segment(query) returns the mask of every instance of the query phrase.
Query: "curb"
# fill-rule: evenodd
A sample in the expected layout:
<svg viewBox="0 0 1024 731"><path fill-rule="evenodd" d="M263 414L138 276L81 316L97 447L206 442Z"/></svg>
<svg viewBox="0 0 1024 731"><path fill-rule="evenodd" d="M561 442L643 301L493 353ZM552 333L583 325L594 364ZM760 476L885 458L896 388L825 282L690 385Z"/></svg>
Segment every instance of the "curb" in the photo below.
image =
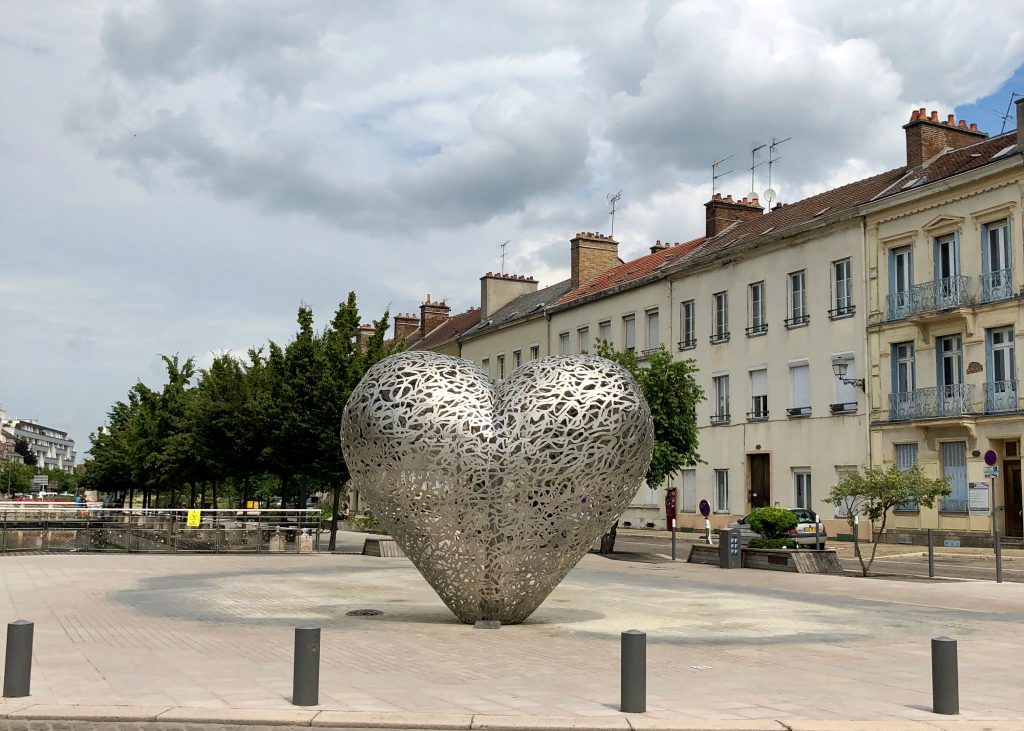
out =
<svg viewBox="0 0 1024 731"><path fill-rule="evenodd" d="M332 728L339 729L426 729L441 731L664 731L1016 731L1024 727L1024 718L999 720L974 720L940 716L924 720L906 720L889 717L872 720L819 720L785 719L774 720L671 718L650 717L642 714L563 717L485 715L481 714L419 714L408 712L366 712L287 708L258 709L165 707L158 706L65 706L42 704L0 704L0 719L29 721L154 722Z"/></svg>

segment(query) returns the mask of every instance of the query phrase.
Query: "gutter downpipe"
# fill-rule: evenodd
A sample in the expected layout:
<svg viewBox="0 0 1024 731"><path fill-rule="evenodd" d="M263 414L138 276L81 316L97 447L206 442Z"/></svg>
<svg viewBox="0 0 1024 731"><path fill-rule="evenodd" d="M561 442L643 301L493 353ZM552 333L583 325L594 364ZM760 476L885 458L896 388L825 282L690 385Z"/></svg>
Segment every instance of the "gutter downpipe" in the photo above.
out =
<svg viewBox="0 0 1024 731"><path fill-rule="evenodd" d="M862 213L861 218L863 259L862 266L862 275L864 299L863 304L864 319L863 360L865 367L865 409L864 416L867 441L868 467L874 467L873 444L871 429L871 406L872 364L869 358L871 347L869 340L871 336L867 330L870 294L868 288L868 270L869 266L868 255L869 249L867 231L866 214Z"/></svg>

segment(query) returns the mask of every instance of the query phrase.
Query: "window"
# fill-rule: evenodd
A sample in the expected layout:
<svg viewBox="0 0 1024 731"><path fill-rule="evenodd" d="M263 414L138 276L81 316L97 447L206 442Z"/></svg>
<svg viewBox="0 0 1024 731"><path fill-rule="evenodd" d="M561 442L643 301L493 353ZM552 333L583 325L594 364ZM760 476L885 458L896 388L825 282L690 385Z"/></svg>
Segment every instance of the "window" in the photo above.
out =
<svg viewBox="0 0 1024 731"><path fill-rule="evenodd" d="M944 309L958 307L969 303L969 288L967 278L960 276L960 245L959 232L936 238L934 244L934 300L927 302L927 309Z"/></svg>
<svg viewBox="0 0 1024 731"><path fill-rule="evenodd" d="M681 339L679 343L679 349L684 350L696 347L695 330L695 323L694 300L689 300L681 303L680 319L681 325Z"/></svg>
<svg viewBox="0 0 1024 731"><path fill-rule="evenodd" d="M938 383L946 390L960 386L963 382L962 340L960 335L941 336L937 340L937 348L940 360L939 364Z"/></svg>
<svg viewBox="0 0 1024 731"><path fill-rule="evenodd" d="M951 489L950 495L942 499L939 512L947 512L968 513L966 458L966 442L958 441L941 443L941 454L943 470L943 474L949 481Z"/></svg>
<svg viewBox="0 0 1024 731"><path fill-rule="evenodd" d="M1008 218L997 222L986 224L982 229L982 244L983 272L981 285L983 302L990 302L1013 297L1011 251Z"/></svg>
<svg viewBox="0 0 1024 731"><path fill-rule="evenodd" d="M907 470L917 464L918 460L918 443L906 443L904 444L895 444L895 459L898 466L901 470ZM912 499L894 506L894 512L917 512L919 509L917 501Z"/></svg>
<svg viewBox="0 0 1024 731"><path fill-rule="evenodd" d="M852 294L852 277L851 260L849 258L833 262L832 266L833 274L833 309L829 310L830 319L837 319L851 316L855 310Z"/></svg>
<svg viewBox="0 0 1024 731"><path fill-rule="evenodd" d="M512 369L518 368L521 364L521 350L515 350L512 354Z"/></svg>
<svg viewBox="0 0 1024 731"><path fill-rule="evenodd" d="M794 479L795 501L795 507L807 510L812 510L811 481L811 474L809 470L805 469L800 469L793 472Z"/></svg>
<svg viewBox="0 0 1024 731"><path fill-rule="evenodd" d="M767 330L765 296L765 286L763 281L753 283L748 286L748 298L749 310L748 314L749 322L746 332L748 336L755 336L764 334Z"/></svg>
<svg viewBox="0 0 1024 731"><path fill-rule="evenodd" d="M846 383L835 377L835 400L831 407L832 413L843 413L857 411L857 393L855 384ZM840 363L845 364L846 371L844 377L846 381L853 381L856 377L855 359L852 354L833 356L832 361L833 365Z"/></svg>
<svg viewBox="0 0 1024 731"><path fill-rule="evenodd" d="M729 473L728 469L714 469L715 488L714 501L714 513L729 513Z"/></svg>
<svg viewBox="0 0 1024 731"><path fill-rule="evenodd" d="M481 366L484 371L490 376L489 362L489 358L483 358L481 362Z"/></svg>
<svg viewBox="0 0 1024 731"><path fill-rule="evenodd" d="M712 424L719 424L728 423L730 419L729 412L729 375L719 375L713 377L714 413L712 417Z"/></svg>
<svg viewBox="0 0 1024 731"><path fill-rule="evenodd" d="M807 305L805 283L805 270L789 274L789 316L784 323L788 329L805 325L809 322L809 316L807 312Z"/></svg>
<svg viewBox="0 0 1024 731"><path fill-rule="evenodd" d="M986 396L986 412L1018 411L1017 381L1016 377L1014 335L1012 326L986 330L987 380L985 384Z"/></svg>
<svg viewBox="0 0 1024 731"><path fill-rule="evenodd" d="M751 391L752 399L751 412L747 414L749 420L766 420L768 416L767 393L767 369L758 369L750 371Z"/></svg>
<svg viewBox="0 0 1024 731"><path fill-rule="evenodd" d="M582 327L577 330L578 342L578 352L582 353L590 351L590 344L589 327Z"/></svg>
<svg viewBox="0 0 1024 731"><path fill-rule="evenodd" d="M630 352L635 352L635 315L627 315L622 318L623 322L623 327L624 349Z"/></svg>
<svg viewBox="0 0 1024 731"><path fill-rule="evenodd" d="M915 351L913 342L894 343L891 347L892 372L891 379L890 410L890 420L900 420L910 418L914 415L914 400L913 393L916 387L916 374Z"/></svg>
<svg viewBox="0 0 1024 731"><path fill-rule="evenodd" d="M612 343L611 326L611 321L605 321L600 323L599 324L599 339L610 344Z"/></svg>
<svg viewBox="0 0 1024 731"><path fill-rule="evenodd" d="M791 417L810 415L811 411L809 384L809 364L797 364L790 367L792 405L787 414Z"/></svg>
<svg viewBox="0 0 1024 731"><path fill-rule="evenodd" d="M497 354L498 378L503 380L505 376L505 358L504 354Z"/></svg>
<svg viewBox="0 0 1024 731"><path fill-rule="evenodd" d="M530 359L535 360L539 358L539 345L532 345L530 348Z"/></svg>
<svg viewBox="0 0 1024 731"><path fill-rule="evenodd" d="M659 310L651 310L646 312L647 332L647 350L651 351L656 350L660 347Z"/></svg>
<svg viewBox="0 0 1024 731"><path fill-rule="evenodd" d="M682 481L682 492L681 512L686 513L691 513L696 512L697 508L696 485L696 469L685 469L681 471Z"/></svg>
<svg viewBox="0 0 1024 731"><path fill-rule="evenodd" d="M889 277L888 320L894 320L906 318L910 314L911 306L911 288L913 284L913 266L912 249L910 245L890 250L889 255Z"/></svg>
<svg viewBox="0 0 1024 731"><path fill-rule="evenodd" d="M562 355L566 355L570 353L569 332L559 334L559 353Z"/></svg>
<svg viewBox="0 0 1024 731"><path fill-rule="evenodd" d="M712 343L726 342L729 338L728 319L728 297L727 292L720 292L713 295L713 326L711 338Z"/></svg>

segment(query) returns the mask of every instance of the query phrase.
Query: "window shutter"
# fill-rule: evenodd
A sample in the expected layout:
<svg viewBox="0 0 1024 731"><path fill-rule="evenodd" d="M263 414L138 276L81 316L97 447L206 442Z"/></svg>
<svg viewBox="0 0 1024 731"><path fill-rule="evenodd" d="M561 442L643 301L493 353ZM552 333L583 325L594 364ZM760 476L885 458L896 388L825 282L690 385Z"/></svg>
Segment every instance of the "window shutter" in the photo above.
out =
<svg viewBox="0 0 1024 731"><path fill-rule="evenodd" d="M756 396L767 395L767 386L766 369L751 371L751 386L752 396Z"/></svg>
<svg viewBox="0 0 1024 731"><path fill-rule="evenodd" d="M844 404L849 403L854 403L857 401L856 390L856 385L844 383L836 379L836 403ZM845 378L848 380L856 379L855 360L850 359L844 361L847 365L847 369Z"/></svg>
<svg viewBox="0 0 1024 731"><path fill-rule="evenodd" d="M809 380L809 366L804 365L802 366L796 366L791 368L791 374L793 398L793 408L810 407Z"/></svg>
<svg viewBox="0 0 1024 731"><path fill-rule="evenodd" d="M696 477L695 470L692 469L682 470L682 512L686 513L691 512L695 512L697 507L696 490Z"/></svg>

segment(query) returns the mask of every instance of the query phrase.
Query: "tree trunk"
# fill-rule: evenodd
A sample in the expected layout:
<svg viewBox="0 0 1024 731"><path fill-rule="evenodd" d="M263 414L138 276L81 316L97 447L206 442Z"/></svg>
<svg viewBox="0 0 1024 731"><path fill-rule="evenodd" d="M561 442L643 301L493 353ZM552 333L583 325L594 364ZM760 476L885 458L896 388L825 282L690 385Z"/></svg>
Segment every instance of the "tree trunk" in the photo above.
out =
<svg viewBox="0 0 1024 731"><path fill-rule="evenodd" d="M196 494L196 486L194 481L189 483L190 487L189 508L195 508Z"/></svg>
<svg viewBox="0 0 1024 731"><path fill-rule="evenodd" d="M335 485L332 489L333 494L332 507L332 511L330 527L330 534L328 550L332 552L336 550L336 541L338 526L338 515L340 504L341 486Z"/></svg>
<svg viewBox="0 0 1024 731"><path fill-rule="evenodd" d="M134 499L134 486L131 486L128 491L127 495L128 499L128 502L127 506L129 509L133 507Z"/></svg>
<svg viewBox="0 0 1024 731"><path fill-rule="evenodd" d="M218 481L214 480L212 484L212 508L216 510L218 507L218 498L217 494L218 488Z"/></svg>
<svg viewBox="0 0 1024 731"><path fill-rule="evenodd" d="M610 554L614 552L614 547L617 531L618 521L616 521L606 534L602 536L599 550L600 554Z"/></svg>

